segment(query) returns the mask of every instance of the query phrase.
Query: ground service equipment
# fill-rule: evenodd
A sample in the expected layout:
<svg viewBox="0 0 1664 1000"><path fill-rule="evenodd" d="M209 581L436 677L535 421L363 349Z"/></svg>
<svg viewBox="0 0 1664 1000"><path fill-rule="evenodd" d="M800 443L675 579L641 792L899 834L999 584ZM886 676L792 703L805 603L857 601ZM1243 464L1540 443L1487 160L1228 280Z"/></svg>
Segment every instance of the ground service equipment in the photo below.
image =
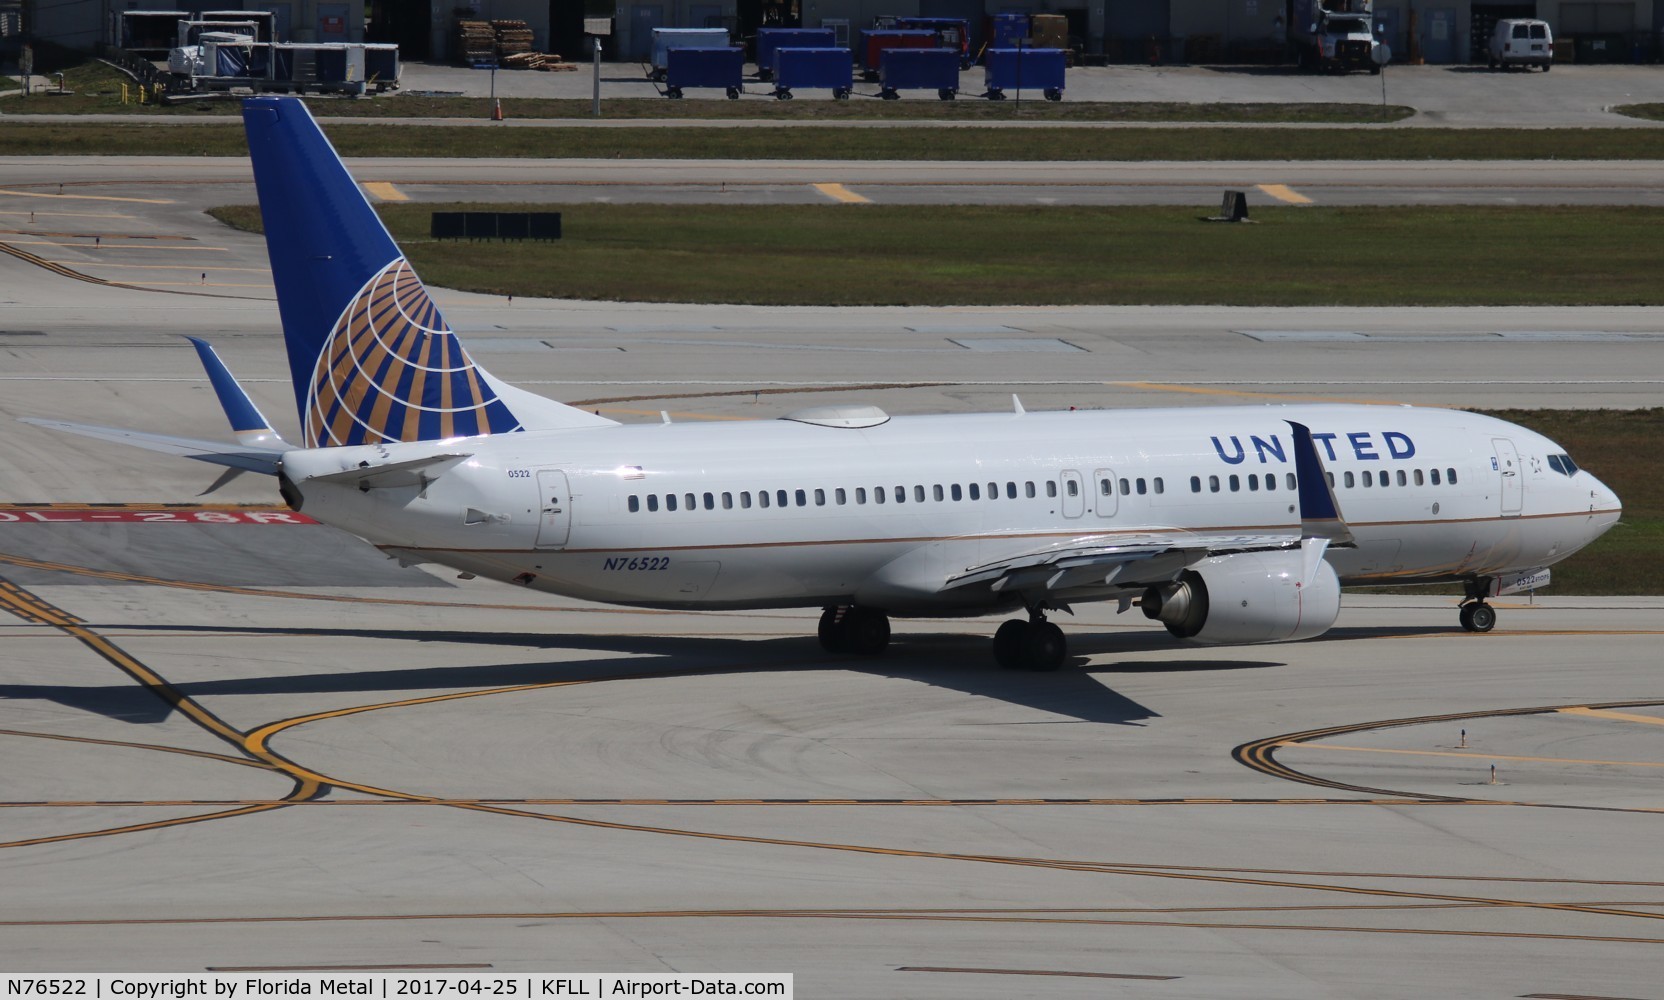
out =
<svg viewBox="0 0 1664 1000"><path fill-rule="evenodd" d="M665 80L668 63L668 52L674 48L718 48L727 47L731 40L726 29L686 28L654 28L652 34L652 49L650 78L654 80Z"/></svg>
<svg viewBox="0 0 1664 1000"><path fill-rule="evenodd" d="M881 66L881 95L886 100L899 99L899 90L910 89L936 90L940 100L954 100L958 89L960 66L958 54L949 49L888 49L883 51Z"/></svg>
<svg viewBox="0 0 1664 1000"><path fill-rule="evenodd" d="M757 31L755 52L758 80L771 80L776 72L775 53L779 48L808 48L835 47L837 43L835 30L830 28L812 29L790 28L762 28ZM849 53L845 50L846 60Z"/></svg>
<svg viewBox="0 0 1664 1000"><path fill-rule="evenodd" d="M984 57L986 97L991 100L1005 100L1005 90L1040 90L1048 101L1061 101L1065 83L1066 53L1061 49L1012 48L987 50Z"/></svg>
<svg viewBox="0 0 1664 1000"><path fill-rule="evenodd" d="M665 96L675 99L682 98L684 88L707 87L725 89L728 99L738 99L743 89L744 51L737 47L705 48L687 48L679 47L668 50Z"/></svg>
<svg viewBox="0 0 1664 1000"><path fill-rule="evenodd" d="M1374 59L1375 50L1379 43L1373 33L1372 0L1293 0L1292 15L1287 25L1288 40L1295 51L1296 62L1302 69L1341 72L1366 69L1373 73L1380 73L1380 66Z"/></svg>
<svg viewBox="0 0 1664 1000"><path fill-rule="evenodd" d="M875 82L879 77L883 52L890 49L934 49L938 47L938 38L935 32L923 30L907 30L891 28L879 29L862 29L856 59L861 65L864 79Z"/></svg>
<svg viewBox="0 0 1664 1000"><path fill-rule="evenodd" d="M853 67L848 49L837 47L824 48L780 48L775 50L775 96L782 100L792 99L793 88L829 88L837 100L848 99L853 83Z"/></svg>

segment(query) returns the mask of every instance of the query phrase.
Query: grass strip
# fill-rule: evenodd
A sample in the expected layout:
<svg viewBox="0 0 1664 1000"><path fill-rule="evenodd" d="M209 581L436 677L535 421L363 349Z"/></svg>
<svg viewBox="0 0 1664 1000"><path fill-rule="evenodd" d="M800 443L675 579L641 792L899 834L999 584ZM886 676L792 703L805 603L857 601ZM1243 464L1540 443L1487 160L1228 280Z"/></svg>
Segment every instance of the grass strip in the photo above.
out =
<svg viewBox="0 0 1664 1000"><path fill-rule="evenodd" d="M857 85L857 99L846 101L799 100L787 102L761 98L771 85L752 82L746 85L756 97L735 101L716 99L615 98L603 100L603 117L610 120L653 119L915 120L992 122L1019 121L1092 122L1339 123L1369 124L1400 121L1414 114L1414 108L1373 104L1285 103L1072 102L955 100L915 99L896 101L861 99L864 93L877 94L877 85ZM137 104L135 87L127 76L107 63L88 61L65 70L66 95L8 99L3 106L7 115L48 114L120 114L173 120L239 113L240 97L172 104ZM392 93L369 99L307 98L308 106L316 117L373 119L395 117L487 119L492 111L490 99ZM588 99L504 98L504 106L511 119L591 118L592 104ZM628 75L635 66L610 64L604 69L611 76ZM121 84L128 84L130 103L121 103Z"/></svg>
<svg viewBox="0 0 1664 1000"><path fill-rule="evenodd" d="M1656 262L1664 257L1664 209L1624 207L1505 208L1293 207L1255 209L1255 225L1223 225L1200 222L1205 209L1180 207L904 206L471 205L422 203L380 206L383 218L423 276L437 285L491 294L646 301L791 305L1222 304L1246 306L1664 305ZM561 210L566 238L552 243L439 242L427 238L432 211ZM253 207L215 208L215 217L248 230L259 226Z"/></svg>
<svg viewBox="0 0 1664 1000"><path fill-rule="evenodd" d="M1396 160L1664 159L1664 129L1496 129L1474 130L1412 129L1183 128L1085 129L1067 127L970 125L952 129L927 128L654 126L603 128L436 126L332 122L323 127L337 150L345 156L548 158L1035 161ZM0 120L0 148L12 155L121 155L242 156L248 153L240 124L177 124L31 123Z"/></svg>
<svg viewBox="0 0 1664 1000"><path fill-rule="evenodd" d="M1664 103L1643 103L1613 106L1610 110L1616 113L1639 119L1654 121L1664 121Z"/></svg>

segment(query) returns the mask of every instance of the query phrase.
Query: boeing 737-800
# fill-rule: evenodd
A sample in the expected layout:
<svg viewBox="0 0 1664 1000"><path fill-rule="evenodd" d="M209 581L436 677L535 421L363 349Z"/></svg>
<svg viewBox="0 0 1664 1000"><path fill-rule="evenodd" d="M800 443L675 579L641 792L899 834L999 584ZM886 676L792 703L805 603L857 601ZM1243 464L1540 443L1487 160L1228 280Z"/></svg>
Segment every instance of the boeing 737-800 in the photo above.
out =
<svg viewBox="0 0 1664 1000"><path fill-rule="evenodd" d="M1183 641L1249 644L1320 636L1337 620L1342 585L1463 582L1462 626L1487 632L1496 618L1486 598L1547 581L1547 567L1590 543L1619 518L1619 499L1551 440L1514 424L1455 410L1351 404L1050 412L1011 412L893 418L873 406L828 406L736 424L621 424L506 385L473 361L299 99L247 99L243 111L304 440L282 441L205 342L196 344L239 445L41 421L47 425L277 477L285 501L408 562L429 562L543 591L623 605L678 609L823 608L819 639L833 653L877 655L889 642L889 615L952 617L1019 611L994 637L995 658L1009 668L1054 670L1067 658L1064 634L1046 615L1089 600L1136 606Z"/></svg>

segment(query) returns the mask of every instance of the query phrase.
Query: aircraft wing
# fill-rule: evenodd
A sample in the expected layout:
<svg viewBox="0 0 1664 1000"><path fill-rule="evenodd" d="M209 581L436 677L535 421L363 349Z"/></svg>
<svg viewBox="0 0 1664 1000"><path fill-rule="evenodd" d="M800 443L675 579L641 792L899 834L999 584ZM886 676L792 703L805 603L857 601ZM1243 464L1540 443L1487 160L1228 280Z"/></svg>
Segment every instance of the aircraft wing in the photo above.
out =
<svg viewBox="0 0 1664 1000"><path fill-rule="evenodd" d="M1055 544L1010 555L970 569L944 581L942 591L986 586L991 592L1034 591L1057 594L1168 581L1184 568L1205 558L1236 553L1301 548L1302 538L1296 529L1282 534L1200 534L1185 532L1120 532L1079 536Z"/></svg>
<svg viewBox="0 0 1664 1000"><path fill-rule="evenodd" d="M20 422L77 435L137 447L240 470L277 475L283 450L172 436L45 419L22 417Z"/></svg>

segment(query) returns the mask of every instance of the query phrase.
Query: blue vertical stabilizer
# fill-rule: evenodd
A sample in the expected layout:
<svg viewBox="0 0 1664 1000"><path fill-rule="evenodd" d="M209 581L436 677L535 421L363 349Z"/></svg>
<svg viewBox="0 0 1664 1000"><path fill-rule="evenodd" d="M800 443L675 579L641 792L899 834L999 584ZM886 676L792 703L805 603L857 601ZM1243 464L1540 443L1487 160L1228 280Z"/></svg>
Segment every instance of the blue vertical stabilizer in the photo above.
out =
<svg viewBox="0 0 1664 1000"><path fill-rule="evenodd" d="M305 444L310 447L443 439L520 430L605 425L613 423L503 385L473 363L303 103L293 97L257 97L244 100L243 114Z"/></svg>

